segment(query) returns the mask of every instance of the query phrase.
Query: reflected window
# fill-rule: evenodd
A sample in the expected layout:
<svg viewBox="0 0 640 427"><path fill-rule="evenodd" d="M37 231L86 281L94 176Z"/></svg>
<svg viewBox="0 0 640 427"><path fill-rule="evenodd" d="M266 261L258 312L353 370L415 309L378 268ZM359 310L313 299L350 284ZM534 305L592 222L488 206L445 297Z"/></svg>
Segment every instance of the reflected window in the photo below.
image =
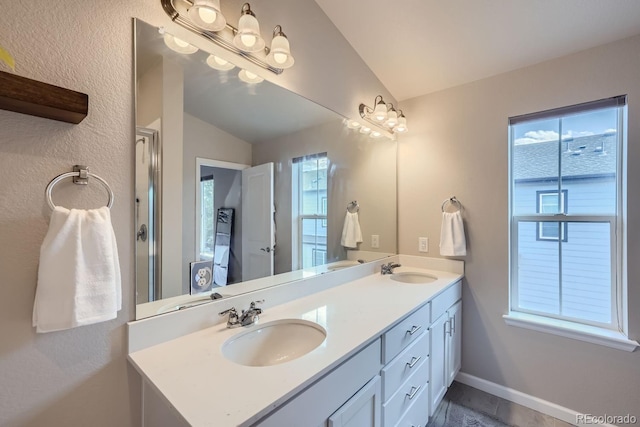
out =
<svg viewBox="0 0 640 427"><path fill-rule="evenodd" d="M292 241L293 245L294 263L294 268L307 268L325 264L327 249L327 213L328 209L327 192L327 171L328 161L326 152L293 159L293 188L292 200L293 218Z"/></svg>
<svg viewBox="0 0 640 427"><path fill-rule="evenodd" d="M209 260L213 259L215 235L215 225L214 188L214 178L212 174L201 178L200 187L201 200L200 225L200 260Z"/></svg>

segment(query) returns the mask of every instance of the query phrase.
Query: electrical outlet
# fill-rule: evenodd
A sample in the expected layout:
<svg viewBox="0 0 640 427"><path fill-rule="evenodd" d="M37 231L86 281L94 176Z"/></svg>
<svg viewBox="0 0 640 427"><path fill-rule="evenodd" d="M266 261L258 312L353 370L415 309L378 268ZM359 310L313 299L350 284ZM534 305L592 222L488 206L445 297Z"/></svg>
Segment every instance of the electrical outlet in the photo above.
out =
<svg viewBox="0 0 640 427"><path fill-rule="evenodd" d="M428 238L426 237L419 237L419 241L418 250L420 252L428 252Z"/></svg>
<svg viewBox="0 0 640 427"><path fill-rule="evenodd" d="M379 239L379 235L371 235L371 247L374 248L379 248L380 243Z"/></svg>

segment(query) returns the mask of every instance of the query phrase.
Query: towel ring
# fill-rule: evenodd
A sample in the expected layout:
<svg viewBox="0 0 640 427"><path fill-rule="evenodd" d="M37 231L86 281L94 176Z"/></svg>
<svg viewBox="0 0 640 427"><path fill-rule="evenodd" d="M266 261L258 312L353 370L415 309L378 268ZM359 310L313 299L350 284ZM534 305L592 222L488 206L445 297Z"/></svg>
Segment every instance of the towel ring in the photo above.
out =
<svg viewBox="0 0 640 427"><path fill-rule="evenodd" d="M74 171L61 174L50 181L46 188L45 193L46 199L49 206L53 211L56 206L52 200L52 190L54 186L62 180L66 178L72 177L75 184L82 185L88 184L88 178L90 177L94 178L103 185L103 187L107 190L109 198L107 205L109 209L112 207L114 199L114 194L107 182L100 177L92 173L88 172L88 168L85 166L74 166Z"/></svg>
<svg viewBox="0 0 640 427"><path fill-rule="evenodd" d="M458 206L456 211L460 211L463 207L460 201L454 196L452 197L444 200L441 207L441 211L445 213L445 208L447 204L448 203L449 203L454 206Z"/></svg>
<svg viewBox="0 0 640 427"><path fill-rule="evenodd" d="M347 211L350 213L358 213L360 208L358 202L354 200L355 201L351 201L347 206Z"/></svg>

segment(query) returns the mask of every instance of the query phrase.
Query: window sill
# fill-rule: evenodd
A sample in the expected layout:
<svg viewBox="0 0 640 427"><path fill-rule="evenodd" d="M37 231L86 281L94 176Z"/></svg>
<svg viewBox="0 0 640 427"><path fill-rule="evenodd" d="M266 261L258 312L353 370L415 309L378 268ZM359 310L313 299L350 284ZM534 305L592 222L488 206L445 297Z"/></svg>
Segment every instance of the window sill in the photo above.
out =
<svg viewBox="0 0 640 427"><path fill-rule="evenodd" d="M625 335L617 331L555 319L523 313L513 312L502 316L508 326L515 326L574 339L630 352L633 352L640 344L633 340L628 339Z"/></svg>

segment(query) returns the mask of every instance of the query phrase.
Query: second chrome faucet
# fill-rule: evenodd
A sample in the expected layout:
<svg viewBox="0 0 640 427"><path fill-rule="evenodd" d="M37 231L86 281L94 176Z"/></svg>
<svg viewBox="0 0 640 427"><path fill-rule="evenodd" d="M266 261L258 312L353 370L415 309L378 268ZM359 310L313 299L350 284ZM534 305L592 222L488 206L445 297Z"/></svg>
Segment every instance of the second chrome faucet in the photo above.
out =
<svg viewBox="0 0 640 427"><path fill-rule="evenodd" d="M255 306L264 302L264 300L258 300L250 303L250 307L246 310L242 310L241 314L238 314L234 306L219 313L219 315L223 316L228 314L229 316L227 322L227 328L233 328L243 326L249 326L255 324L259 318L259 316L262 312L261 308Z"/></svg>

